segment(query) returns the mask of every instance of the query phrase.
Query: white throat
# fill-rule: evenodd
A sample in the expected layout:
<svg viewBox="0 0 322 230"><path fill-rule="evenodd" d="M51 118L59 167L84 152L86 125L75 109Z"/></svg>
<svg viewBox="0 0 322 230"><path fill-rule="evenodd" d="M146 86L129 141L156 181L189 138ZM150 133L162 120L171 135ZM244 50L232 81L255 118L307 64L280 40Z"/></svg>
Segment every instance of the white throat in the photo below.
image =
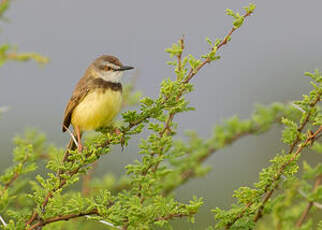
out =
<svg viewBox="0 0 322 230"><path fill-rule="evenodd" d="M106 81L117 83L119 83L121 80L123 73L124 72L116 71L109 71L107 72L103 72L99 73L99 77Z"/></svg>

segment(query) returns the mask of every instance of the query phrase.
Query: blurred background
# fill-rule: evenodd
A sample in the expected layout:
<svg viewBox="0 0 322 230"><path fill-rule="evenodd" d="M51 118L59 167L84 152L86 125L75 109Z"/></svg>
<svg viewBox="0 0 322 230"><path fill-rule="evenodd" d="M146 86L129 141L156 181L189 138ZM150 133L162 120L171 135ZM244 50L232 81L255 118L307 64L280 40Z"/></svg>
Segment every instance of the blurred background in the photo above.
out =
<svg viewBox="0 0 322 230"><path fill-rule="evenodd" d="M232 18L225 15L225 9L241 10L249 2L233 0L177 1L169 0L157 1L139 0L135 1L35 0L16 0L5 16L10 19L8 23L1 23L1 42L10 42L18 45L20 51L35 51L50 58L50 63L42 67L29 63L8 63L0 69L0 106L11 106L0 121L0 172L11 164L12 138L17 134L21 134L28 127L34 127L46 133L49 142L62 147L67 143L69 136L61 132L61 123L65 106L76 83L83 74L88 65L101 54L110 54L119 57L124 64L135 66L139 76L135 87L148 96L157 96L161 79L174 76L166 63L169 59L164 50L184 34L186 43L186 53L198 56L207 52L208 47L204 37L221 38L230 31ZM232 36L232 41L221 50L222 59L213 64L206 66L194 80L195 90L189 98L196 111L190 112L176 118L179 123L179 137L183 137L184 130L195 130L203 137L210 137L214 125L225 118L235 115L245 118L249 117L256 103L269 104L276 101L289 102L298 99L311 88L308 80L302 73L318 68L322 69L322 59L321 44L322 36L320 12L322 8L322 1L277 0L265 1L253 1L257 6L255 14L247 19L245 25ZM194 179L177 190L178 200L188 200L194 195L204 197L205 204L196 218L196 224L190 225L185 229L203 229L214 222L210 210L216 207L225 208L233 202L232 193L234 189L257 181L258 173L262 168L269 165L269 160L284 147L280 144L280 130L277 126L267 134L257 137L246 137L224 150L218 152L205 163L214 169L204 178ZM96 172L97 176L112 172L117 176L124 173L124 166L137 158L137 140L131 140L130 146L121 152L118 146L101 161ZM317 156L306 152L303 158L312 163L318 161ZM127 72L124 77L125 82L130 80L133 74ZM177 226L184 226L186 221L178 221Z"/></svg>

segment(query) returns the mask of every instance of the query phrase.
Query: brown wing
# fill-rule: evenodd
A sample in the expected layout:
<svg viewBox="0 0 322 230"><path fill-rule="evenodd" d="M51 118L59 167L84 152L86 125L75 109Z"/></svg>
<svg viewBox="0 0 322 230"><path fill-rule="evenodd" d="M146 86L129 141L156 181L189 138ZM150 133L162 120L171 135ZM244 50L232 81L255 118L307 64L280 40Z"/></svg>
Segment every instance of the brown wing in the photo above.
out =
<svg viewBox="0 0 322 230"><path fill-rule="evenodd" d="M80 81L77 84L72 95L67 105L65 110L62 128L62 131L65 132L70 125L71 121L71 118L73 111L78 104L82 101L89 91L90 82L93 80L93 77L86 74L85 75L82 79L81 77Z"/></svg>

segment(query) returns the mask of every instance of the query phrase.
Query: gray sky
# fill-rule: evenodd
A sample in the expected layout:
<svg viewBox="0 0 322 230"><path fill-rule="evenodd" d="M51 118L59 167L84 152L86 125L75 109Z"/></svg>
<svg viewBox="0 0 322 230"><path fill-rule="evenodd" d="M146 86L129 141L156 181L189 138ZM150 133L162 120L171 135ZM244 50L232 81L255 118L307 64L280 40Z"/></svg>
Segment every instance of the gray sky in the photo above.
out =
<svg viewBox="0 0 322 230"><path fill-rule="evenodd" d="M4 115L0 122L1 170L10 164L10 144L13 136L23 131L25 127L36 127L48 134L49 141L63 147L69 137L60 132L61 119L67 102L74 86L92 60L102 54L111 54L119 57L123 63L134 66L140 73L137 88L150 96L157 95L161 80L173 75L166 63L168 55L163 51L185 33L187 53L199 56L207 51L206 36L213 38L221 38L230 30L232 18L224 14L226 8L239 10L249 2L233 0L176 1L170 0L157 1L139 0L135 1L35 0L16 0L6 15L11 23L1 24L1 43L8 41L19 46L19 51L35 51L50 57L50 63L42 68L30 63L25 64L9 63L0 69L0 105L9 105L12 109ZM321 46L322 35L321 24L322 1L278 0L265 1L253 1L257 6L255 14L247 19L244 26L233 34L231 43L221 50L222 58L219 62L207 66L194 80L196 90L189 97L196 111L177 117L180 122L179 130L195 129L203 136L208 136L211 131L209 127L227 117L237 114L244 118L249 115L255 103L268 104L275 101L289 101L300 98L309 88L308 79L304 78L302 73L322 67L321 61L322 57ZM203 227L213 222L208 209L227 206L231 200L231 193L234 188L256 181L258 172L281 146L277 144L280 137L277 129L262 137L253 137L244 139L232 147L218 153L210 159L209 164L215 169L206 178L193 181L177 191L186 200L194 194L204 196L207 204L203 209L210 217L194 228ZM111 154L104 159L104 166L99 169L100 173L112 172L119 174L122 167L136 157L132 147L132 151ZM131 74L127 73L124 78L130 78ZM232 171L227 175L227 169Z"/></svg>

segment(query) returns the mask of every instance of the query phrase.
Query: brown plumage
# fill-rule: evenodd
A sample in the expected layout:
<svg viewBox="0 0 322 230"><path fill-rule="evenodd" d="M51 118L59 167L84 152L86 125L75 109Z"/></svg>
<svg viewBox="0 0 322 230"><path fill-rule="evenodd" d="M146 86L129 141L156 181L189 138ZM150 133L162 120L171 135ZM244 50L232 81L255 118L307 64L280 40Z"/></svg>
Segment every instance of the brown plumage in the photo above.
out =
<svg viewBox="0 0 322 230"><path fill-rule="evenodd" d="M103 55L98 58L89 66L84 75L78 82L68 103L65 110L63 122L62 127L62 131L65 132L70 125L72 113L75 108L85 97L91 90L98 88L117 90L122 90L122 84L118 83L107 82L102 79L98 78L97 73L94 68L100 69L102 61L111 63L117 66L123 66L119 59L113 56Z"/></svg>
<svg viewBox="0 0 322 230"><path fill-rule="evenodd" d="M116 83L104 81L103 79L97 78L91 76L86 78L83 77L76 86L75 90L74 90L73 94L68 103L65 110L62 128L62 131L65 132L69 126L70 126L72 113L75 108L85 97L91 90L101 89L105 90L110 89L114 91L122 91L122 84L120 83Z"/></svg>
<svg viewBox="0 0 322 230"><path fill-rule="evenodd" d="M122 102L122 84L119 82L122 75L122 71L133 69L131 66L123 66L121 62L116 57L104 55L95 60L88 68L83 76L78 82L66 107L62 127L62 131L65 132L72 123L77 139L79 151L82 151L81 137L83 131L92 130L109 125L112 120L120 110ZM76 144L71 141L69 144L69 149L76 149Z"/></svg>

